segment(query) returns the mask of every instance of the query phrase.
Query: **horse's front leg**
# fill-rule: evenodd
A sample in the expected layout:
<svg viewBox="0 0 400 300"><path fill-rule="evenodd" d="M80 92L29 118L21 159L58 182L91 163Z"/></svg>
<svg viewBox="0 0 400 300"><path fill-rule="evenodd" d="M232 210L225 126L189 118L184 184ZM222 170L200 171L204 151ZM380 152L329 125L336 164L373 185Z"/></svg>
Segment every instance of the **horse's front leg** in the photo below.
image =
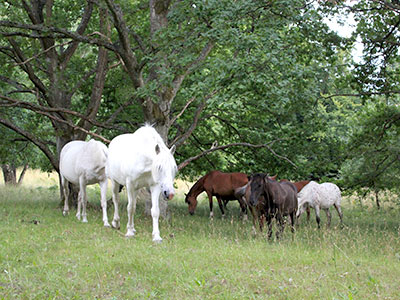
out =
<svg viewBox="0 0 400 300"><path fill-rule="evenodd" d="M128 203L127 210L128 218L127 229L127 233L124 235L127 237L133 237L136 231L134 227L134 215L136 208L136 201L137 191L130 181L127 180L126 185L127 192L128 196Z"/></svg>
<svg viewBox="0 0 400 300"><path fill-rule="evenodd" d="M250 206L250 210L252 214L253 220L253 234L256 235L257 233L256 227L256 223L258 219L258 214L256 208L254 206Z"/></svg>
<svg viewBox="0 0 400 300"><path fill-rule="evenodd" d="M310 214L311 214L310 210L310 206L308 204L306 207L307 216L307 220L308 224L310 220Z"/></svg>
<svg viewBox="0 0 400 300"><path fill-rule="evenodd" d="M318 205L316 205L315 208L316 220L318 225L318 229L320 229L320 209Z"/></svg>
<svg viewBox="0 0 400 300"><path fill-rule="evenodd" d="M77 207L77 211L76 216L78 220L81 220L81 213L82 199L82 195L81 190L79 190L78 195Z"/></svg>
<svg viewBox="0 0 400 300"><path fill-rule="evenodd" d="M284 225L285 225L283 217L280 211L278 211L276 215L277 222L279 223L279 229L276 233L276 237L278 240L283 233L284 229Z"/></svg>
<svg viewBox="0 0 400 300"><path fill-rule="evenodd" d="M159 243L162 242L162 238L160 237L159 224L159 217L160 213L159 204L159 199L161 191L161 189L159 185L155 185L150 188L151 192L152 205L151 212L152 217L153 221L153 230L152 234L153 242Z"/></svg>
<svg viewBox="0 0 400 300"><path fill-rule="evenodd" d="M295 231L295 224L296 220L295 211L290 213L291 227L291 232L294 233Z"/></svg>
<svg viewBox="0 0 400 300"><path fill-rule="evenodd" d="M112 223L112 227L118 229L120 229L120 225L119 208L119 190L120 184L113 180L111 180L112 184L112 198L114 206L114 215Z"/></svg>
<svg viewBox="0 0 400 300"><path fill-rule="evenodd" d="M107 178L99 183L101 192L101 204L103 215L103 222L105 227L110 227L110 225L108 221L107 210L107 201L106 197L107 189Z"/></svg>
<svg viewBox="0 0 400 300"><path fill-rule="evenodd" d="M243 219L243 221L247 221L248 219L247 210L247 206L245 202L242 197L238 197L240 198L238 200L240 205L241 211L240 215Z"/></svg>
<svg viewBox="0 0 400 300"><path fill-rule="evenodd" d="M267 212L266 215L266 220L268 228L268 239L271 239L272 235L272 216L270 212Z"/></svg>
<svg viewBox="0 0 400 300"><path fill-rule="evenodd" d="M80 193L79 191L80 197L80 202L79 200L78 205L81 204L82 206L82 222L86 223L88 222L87 217L86 209L87 205L87 199L86 186L86 182L84 178L82 177L81 176L79 181L80 189Z"/></svg>
<svg viewBox="0 0 400 300"><path fill-rule="evenodd" d="M260 232L264 231L263 230L264 224L266 218L265 214L261 214L259 217L259 224Z"/></svg>

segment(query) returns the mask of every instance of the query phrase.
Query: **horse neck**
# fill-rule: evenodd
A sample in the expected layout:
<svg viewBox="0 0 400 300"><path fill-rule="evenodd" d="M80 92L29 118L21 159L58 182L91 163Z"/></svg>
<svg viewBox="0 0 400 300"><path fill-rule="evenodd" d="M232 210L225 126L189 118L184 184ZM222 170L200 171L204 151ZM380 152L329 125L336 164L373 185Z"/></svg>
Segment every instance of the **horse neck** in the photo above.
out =
<svg viewBox="0 0 400 300"><path fill-rule="evenodd" d="M273 181L269 179L267 179L265 183L267 188L266 187L266 191L264 193L267 195L268 199L268 200L273 201L275 198L276 189L280 187L279 184L280 183L276 184L278 185L274 184L278 182L274 181Z"/></svg>
<svg viewBox="0 0 400 300"><path fill-rule="evenodd" d="M196 182L189 191L188 194L189 196L193 196L197 198L198 195L204 191L205 191L204 184L205 177L208 175L205 175Z"/></svg>

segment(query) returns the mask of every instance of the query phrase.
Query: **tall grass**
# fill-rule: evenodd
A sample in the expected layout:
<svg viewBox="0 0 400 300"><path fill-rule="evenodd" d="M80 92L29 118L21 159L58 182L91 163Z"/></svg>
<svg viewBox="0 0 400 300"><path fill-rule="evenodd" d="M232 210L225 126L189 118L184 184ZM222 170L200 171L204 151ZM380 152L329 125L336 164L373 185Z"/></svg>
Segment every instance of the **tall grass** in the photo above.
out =
<svg viewBox="0 0 400 300"><path fill-rule="evenodd" d="M93 188L88 199L94 204L88 212L89 224L77 222L73 209L68 217L63 217L59 205L59 192L51 184L46 186L23 186L19 188L0 187L0 299L295 299L400 299L400 242L399 235L400 211L396 209L378 211L374 209L361 209L348 204L343 208L346 227L340 230L337 214L333 211L332 229L317 230L314 218L308 223L302 220L294 237L288 229L280 240L267 241L264 234L252 235L251 221L243 222L238 218L239 208L236 203L230 203L227 217L223 221L217 208L214 219L210 221L207 201L201 201L195 215L189 216L182 196L176 197L170 204L171 216L169 220L160 219L161 236L165 239L162 244L153 244L151 240L152 219L144 214L144 203L138 204L135 220L136 236L132 239L124 238L125 228L120 231L102 227L99 191ZM123 227L126 223L126 197L123 193L121 212ZM108 211L111 218L113 208ZM323 215L322 222L327 223Z"/></svg>

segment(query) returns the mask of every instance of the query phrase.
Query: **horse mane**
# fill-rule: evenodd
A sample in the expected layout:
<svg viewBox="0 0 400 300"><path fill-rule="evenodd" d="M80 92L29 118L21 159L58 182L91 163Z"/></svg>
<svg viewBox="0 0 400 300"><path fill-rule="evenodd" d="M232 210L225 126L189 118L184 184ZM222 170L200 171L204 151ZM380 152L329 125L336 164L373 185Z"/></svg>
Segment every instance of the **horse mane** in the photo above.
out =
<svg viewBox="0 0 400 300"><path fill-rule="evenodd" d="M188 193L188 195L190 195L195 192L198 191L204 191L204 183L205 179L209 176L210 173L208 173L200 178L191 188Z"/></svg>
<svg viewBox="0 0 400 300"><path fill-rule="evenodd" d="M154 153L151 171L153 176L157 181L159 175L164 174L169 171L173 171L175 174L178 170L177 167L176 162L172 154L157 131L156 131L154 127L148 123L144 123L146 124L140 128L150 129L154 143L154 148L158 145L159 153Z"/></svg>
<svg viewBox="0 0 400 300"><path fill-rule="evenodd" d="M166 150L161 147L161 152L157 155L153 162L152 167L152 173L154 178L159 178L157 177L161 174L166 174L166 172L174 172L175 175L178 171L177 166L175 160L173 156L169 151L167 148Z"/></svg>

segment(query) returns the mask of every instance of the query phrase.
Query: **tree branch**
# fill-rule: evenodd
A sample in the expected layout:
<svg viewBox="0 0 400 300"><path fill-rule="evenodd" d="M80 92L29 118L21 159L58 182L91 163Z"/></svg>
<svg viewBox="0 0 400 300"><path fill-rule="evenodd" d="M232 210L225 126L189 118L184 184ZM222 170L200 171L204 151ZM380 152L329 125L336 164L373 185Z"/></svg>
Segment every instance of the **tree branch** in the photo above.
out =
<svg viewBox="0 0 400 300"><path fill-rule="evenodd" d="M25 24L8 21L0 21L0 27L16 28L35 31L43 33L47 35L41 37L57 38L57 34L61 38L70 38L70 39L89 44L94 45L105 47L105 48L114 52L118 52L118 50L113 44L108 42L103 39L97 38L93 38L89 36L86 36L60 28L50 26L30 24Z"/></svg>
<svg viewBox="0 0 400 300"><path fill-rule="evenodd" d="M212 93L205 97L197 108L194 116L193 121L189 128L185 131L185 133L175 138L170 144L172 145L176 145L176 147L178 147L184 143L186 139L190 136L197 126L200 116L206 106L207 102L207 100L217 93L217 91L213 91Z"/></svg>
<svg viewBox="0 0 400 300"><path fill-rule="evenodd" d="M59 170L58 161L54 155L48 147L46 142L41 140L34 135L20 128L13 124L9 121L5 119L0 118L0 124L2 124L6 127L23 136L37 146L46 156L49 160L52 165L57 171Z"/></svg>
<svg viewBox="0 0 400 300"><path fill-rule="evenodd" d="M45 86L42 82L35 74L34 70L33 69L29 63L25 63L21 69L25 71L32 82L46 99L47 91ZM15 59L17 63L20 63L26 60L19 46L15 40L11 38L7 38L13 48L13 50L15 54Z"/></svg>
<svg viewBox="0 0 400 300"><path fill-rule="evenodd" d="M17 100L0 94L0 99L6 100L5 101L10 104L1 103L0 101L0 106L7 107L21 107L38 113L46 116L53 120L55 120L69 125L73 128L80 130L84 129L75 125L71 122L66 121L52 115L51 113L63 113L71 115L83 119L88 122L95 126L109 129L113 129L115 127L106 126L102 123L97 122L78 112L59 107L57 108L42 106L27 102ZM97 136L101 139L108 143L108 140L98 135ZM94 135L94 133L89 133L90 135ZM87 132L87 130L83 132Z"/></svg>
<svg viewBox="0 0 400 300"><path fill-rule="evenodd" d="M286 157L279 155L269 146L279 140L275 140L265 144L260 144L256 145L248 143L242 142L237 143L233 143L221 146L213 147L213 145L210 149L206 150L199 154L195 156L185 160L185 161L179 164L178 169L179 170L183 169L185 167L191 162L200 158L208 154L218 150L222 150L231 147L236 146L240 146L256 148L266 148L275 156L286 161L296 168L298 167L290 160Z"/></svg>
<svg viewBox="0 0 400 300"><path fill-rule="evenodd" d="M91 1L87 1L87 5L86 6L80 23L77 28L76 33L82 35L85 31L87 27L92 14L93 8L93 2ZM64 69L75 52L78 47L79 43L75 41L61 54L60 58L61 64L61 68Z"/></svg>
<svg viewBox="0 0 400 300"><path fill-rule="evenodd" d="M180 113L177 114L170 122L170 126L174 124L179 117L184 113L187 108L196 98L197 97L192 97L185 105L180 112Z"/></svg>

